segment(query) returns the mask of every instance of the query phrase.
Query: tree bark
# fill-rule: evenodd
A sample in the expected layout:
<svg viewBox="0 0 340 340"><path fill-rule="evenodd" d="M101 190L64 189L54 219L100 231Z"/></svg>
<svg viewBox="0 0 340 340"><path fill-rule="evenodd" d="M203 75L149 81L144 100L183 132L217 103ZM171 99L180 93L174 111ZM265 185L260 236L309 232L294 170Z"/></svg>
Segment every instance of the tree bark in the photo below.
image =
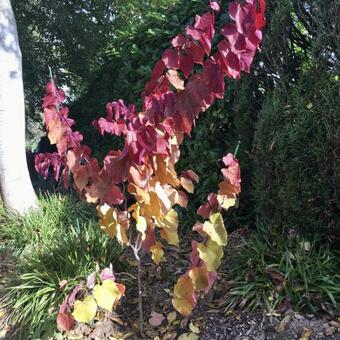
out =
<svg viewBox="0 0 340 340"><path fill-rule="evenodd" d="M10 0L0 0L0 193L4 204L7 209L16 211L20 214L24 214L29 210L38 206L37 199L29 175L26 158L25 145L25 107L22 74L22 68L21 53L19 45L16 23Z"/></svg>

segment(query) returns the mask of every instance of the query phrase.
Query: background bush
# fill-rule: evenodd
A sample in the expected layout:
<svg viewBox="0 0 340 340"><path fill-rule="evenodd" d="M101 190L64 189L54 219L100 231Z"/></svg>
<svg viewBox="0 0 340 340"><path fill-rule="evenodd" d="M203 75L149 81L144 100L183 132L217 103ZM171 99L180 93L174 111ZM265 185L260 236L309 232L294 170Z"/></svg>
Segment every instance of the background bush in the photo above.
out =
<svg viewBox="0 0 340 340"><path fill-rule="evenodd" d="M326 74L308 72L286 93L279 87L265 102L257 128L255 141L256 149L256 170L254 180L254 193L257 211L261 220L283 230L295 229L305 233L314 234L321 233L331 238L340 238L339 212L339 145L339 102L338 83L333 77Z"/></svg>

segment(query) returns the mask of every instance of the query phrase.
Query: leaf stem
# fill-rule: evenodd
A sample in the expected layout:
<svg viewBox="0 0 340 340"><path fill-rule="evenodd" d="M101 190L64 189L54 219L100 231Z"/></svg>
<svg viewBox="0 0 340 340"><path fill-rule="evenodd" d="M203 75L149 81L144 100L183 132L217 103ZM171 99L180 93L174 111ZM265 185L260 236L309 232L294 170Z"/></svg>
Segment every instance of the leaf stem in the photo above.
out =
<svg viewBox="0 0 340 340"><path fill-rule="evenodd" d="M233 156L236 157L241 143L241 141L239 140L237 145Z"/></svg>

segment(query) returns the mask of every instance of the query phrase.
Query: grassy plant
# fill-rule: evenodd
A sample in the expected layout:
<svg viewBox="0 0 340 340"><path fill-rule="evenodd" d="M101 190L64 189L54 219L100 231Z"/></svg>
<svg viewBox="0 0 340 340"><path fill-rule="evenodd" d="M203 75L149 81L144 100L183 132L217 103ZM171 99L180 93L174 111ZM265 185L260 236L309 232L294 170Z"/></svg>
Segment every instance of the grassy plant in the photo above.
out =
<svg viewBox="0 0 340 340"><path fill-rule="evenodd" d="M340 306L340 278L339 271L340 265L339 254L330 250L328 246L320 244L316 239L308 240L298 236L280 234L276 235L263 225L258 232L241 250L237 255L230 258L231 270L235 284L230 290L227 299L227 308L238 308L255 309L260 306L272 310L280 310L290 308L315 312L322 309L330 313Z"/></svg>
<svg viewBox="0 0 340 340"><path fill-rule="evenodd" d="M24 338L31 337L35 338L54 330L57 310L60 303L73 287L88 276L97 267L104 267L112 263L115 270L123 270L123 265L117 265L121 249L117 243L111 240L99 229L95 213L92 208L69 197L56 195L41 200L41 211L32 213L23 218L12 215L8 216L3 211L0 218L4 221L1 232L1 245L10 249L15 255L16 269L15 273L10 274L3 280L4 294L1 300L1 307L7 307L6 320L15 325L16 329L22 332Z"/></svg>
<svg viewBox="0 0 340 340"><path fill-rule="evenodd" d="M39 198L40 209L31 211L30 213L23 217L11 213L5 212L2 205L0 207L0 218L1 222L0 241L17 250L21 250L29 246L36 247L40 244L46 245L52 240L58 237L61 230L65 230L71 225L75 225L77 218L81 221L86 221L90 220L94 221L96 215L93 207L81 201L77 201L73 196L57 194Z"/></svg>

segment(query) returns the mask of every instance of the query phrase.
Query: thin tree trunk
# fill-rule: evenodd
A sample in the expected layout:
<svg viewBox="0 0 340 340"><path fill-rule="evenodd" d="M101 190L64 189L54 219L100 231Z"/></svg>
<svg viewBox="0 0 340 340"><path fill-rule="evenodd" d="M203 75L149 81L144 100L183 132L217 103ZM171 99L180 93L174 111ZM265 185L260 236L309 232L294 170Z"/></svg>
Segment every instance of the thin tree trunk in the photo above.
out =
<svg viewBox="0 0 340 340"><path fill-rule="evenodd" d="M33 189L28 170L25 149L25 107L22 74L22 70L21 53L18 40L16 22L11 5L10 0L0 0L0 191L2 199L6 208L10 209L22 214L26 213L29 209L37 207L37 198Z"/></svg>

